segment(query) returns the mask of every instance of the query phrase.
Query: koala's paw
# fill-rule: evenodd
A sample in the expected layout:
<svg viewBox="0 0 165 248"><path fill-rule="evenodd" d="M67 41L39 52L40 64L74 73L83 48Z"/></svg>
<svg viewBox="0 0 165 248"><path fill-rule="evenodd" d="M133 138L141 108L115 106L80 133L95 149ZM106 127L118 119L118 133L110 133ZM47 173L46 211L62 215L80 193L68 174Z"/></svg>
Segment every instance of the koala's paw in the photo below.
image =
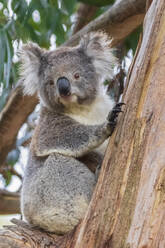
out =
<svg viewBox="0 0 165 248"><path fill-rule="evenodd" d="M112 134L115 128L117 123L117 119L120 112L123 112L121 108L122 108L123 105L125 105L125 103L117 103L109 114L107 118L109 126L111 130L111 134Z"/></svg>

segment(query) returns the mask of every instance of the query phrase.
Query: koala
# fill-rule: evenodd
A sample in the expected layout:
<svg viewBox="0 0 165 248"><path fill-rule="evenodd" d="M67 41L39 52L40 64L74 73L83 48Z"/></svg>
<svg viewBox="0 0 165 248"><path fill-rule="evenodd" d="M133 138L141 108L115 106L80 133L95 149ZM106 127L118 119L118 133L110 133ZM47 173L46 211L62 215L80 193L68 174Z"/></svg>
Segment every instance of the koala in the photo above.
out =
<svg viewBox="0 0 165 248"><path fill-rule="evenodd" d="M24 93L31 95L37 93L40 100L40 112L37 126L35 128L30 147L28 162L25 171L21 196L21 210L24 219L32 225L57 234L64 234L74 228L84 216L88 206L96 183L95 170L94 166L101 164L108 139L112 134L116 124L118 115L121 110L121 104L115 105L114 101L107 95L103 81L112 76L113 67L117 62L109 46L108 36L101 32L90 33L83 37L78 45L74 47L61 47L53 51L49 51L42 49L37 45L33 43L29 43L24 45L21 52L21 79L23 83Z"/></svg>

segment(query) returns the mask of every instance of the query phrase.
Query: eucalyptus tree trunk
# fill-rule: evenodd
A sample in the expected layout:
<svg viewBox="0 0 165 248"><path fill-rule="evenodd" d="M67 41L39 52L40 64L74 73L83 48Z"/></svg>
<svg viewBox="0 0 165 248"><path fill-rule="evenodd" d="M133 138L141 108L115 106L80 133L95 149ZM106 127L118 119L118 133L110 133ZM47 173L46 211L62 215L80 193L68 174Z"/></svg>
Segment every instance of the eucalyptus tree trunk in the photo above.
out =
<svg viewBox="0 0 165 248"><path fill-rule="evenodd" d="M145 18L144 25L143 39L131 70L130 75L123 99L126 104L124 113L121 117L118 127L109 144L103 164L102 170L90 205L87 213L81 225L75 246L75 248L103 248L107 247L120 248L165 248L165 0L154 0L151 5Z"/></svg>
<svg viewBox="0 0 165 248"><path fill-rule="evenodd" d="M151 5L145 17L143 37L129 74L123 100L126 104L124 112L120 117L119 123L108 147L97 184L92 199L85 217L76 229L71 233L60 237L37 230L31 229L26 225L18 221L14 221L16 225L0 232L0 247L39 247L78 248L165 248L165 0L153 0Z"/></svg>

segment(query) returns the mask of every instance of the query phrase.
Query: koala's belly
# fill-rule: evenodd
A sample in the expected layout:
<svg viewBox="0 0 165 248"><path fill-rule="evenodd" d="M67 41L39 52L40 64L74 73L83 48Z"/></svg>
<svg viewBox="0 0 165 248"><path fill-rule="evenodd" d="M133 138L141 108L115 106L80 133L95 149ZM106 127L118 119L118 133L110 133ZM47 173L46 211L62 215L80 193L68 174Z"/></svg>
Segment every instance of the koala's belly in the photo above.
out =
<svg viewBox="0 0 165 248"><path fill-rule="evenodd" d="M77 225L80 219L82 219L85 213L92 195L95 184L95 176L87 167L77 160L73 158L64 156L59 154L51 154L45 162L43 166L35 170L32 175L28 176L27 177L28 173L25 173L25 179L23 185L22 195L21 200L21 206L23 215L27 221L33 225L38 226L46 230L57 233L64 233L72 229L76 225Z"/></svg>

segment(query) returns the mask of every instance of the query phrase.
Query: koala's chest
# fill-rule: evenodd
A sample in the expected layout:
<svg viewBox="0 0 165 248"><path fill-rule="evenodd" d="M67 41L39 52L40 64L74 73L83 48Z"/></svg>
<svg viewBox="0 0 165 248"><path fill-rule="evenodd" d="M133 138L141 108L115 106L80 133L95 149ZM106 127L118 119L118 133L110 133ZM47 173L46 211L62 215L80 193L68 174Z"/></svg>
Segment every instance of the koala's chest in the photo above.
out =
<svg viewBox="0 0 165 248"><path fill-rule="evenodd" d="M68 114L68 117L69 116L81 124L86 125L84 126L93 125L99 125L104 123L109 113L112 109L114 105L114 101L111 99L106 95L106 96L99 97L91 107L89 110L89 111L71 114ZM105 151L108 143L108 138L105 142L96 149L95 149L96 151L102 153L103 155Z"/></svg>
<svg viewBox="0 0 165 248"><path fill-rule="evenodd" d="M95 102L89 107L87 111L82 111L75 113L71 113L67 115L71 117L71 118L75 120L81 124L86 125L96 125L103 124L106 120L107 117L109 113L112 109L114 105L114 101L111 99L106 95L105 96L101 96L97 98Z"/></svg>

